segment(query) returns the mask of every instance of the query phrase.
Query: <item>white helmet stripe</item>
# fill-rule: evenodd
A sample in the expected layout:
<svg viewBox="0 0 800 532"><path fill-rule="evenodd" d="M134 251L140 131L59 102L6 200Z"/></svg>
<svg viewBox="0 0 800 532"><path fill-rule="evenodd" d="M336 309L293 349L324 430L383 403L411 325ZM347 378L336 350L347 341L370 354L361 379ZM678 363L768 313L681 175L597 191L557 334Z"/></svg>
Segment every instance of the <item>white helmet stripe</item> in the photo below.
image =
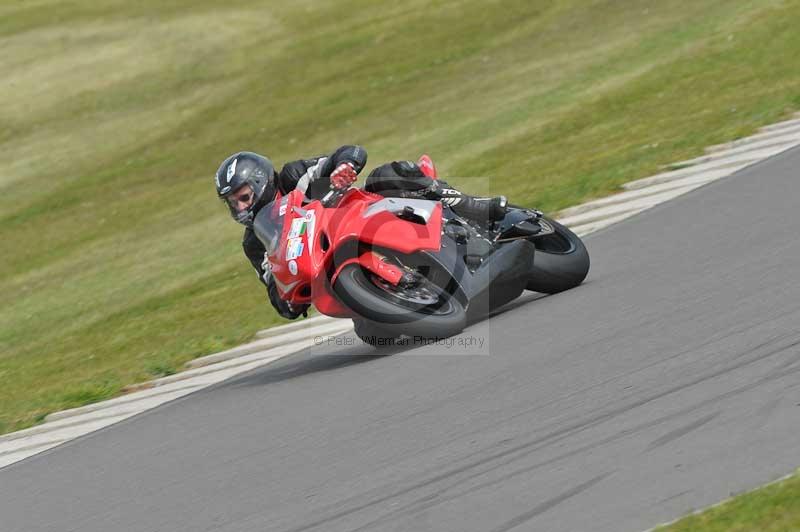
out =
<svg viewBox="0 0 800 532"><path fill-rule="evenodd" d="M230 179L234 176L236 169L238 158L233 160L233 161L229 166L227 170L227 179L230 183Z"/></svg>

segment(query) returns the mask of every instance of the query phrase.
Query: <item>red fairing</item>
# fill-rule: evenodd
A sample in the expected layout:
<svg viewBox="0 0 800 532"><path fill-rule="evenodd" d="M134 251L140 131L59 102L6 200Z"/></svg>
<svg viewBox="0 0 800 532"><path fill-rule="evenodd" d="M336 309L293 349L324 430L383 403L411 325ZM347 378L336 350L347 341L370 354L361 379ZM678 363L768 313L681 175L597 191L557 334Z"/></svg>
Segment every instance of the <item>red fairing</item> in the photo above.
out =
<svg viewBox="0 0 800 532"><path fill-rule="evenodd" d="M331 284L344 265L356 262L393 284L397 283L403 272L398 266L384 261L377 253L365 252L340 262L335 272L329 272L334 252L354 240L394 250L406 254L424 250L439 251L441 243L442 207L437 202L427 223L423 225L399 218L391 212L381 211L366 217L364 212L374 203L385 198L359 189L350 189L335 208L325 208L318 200L302 206L303 195L298 191L289 192L286 204L284 221L278 248L269 258L280 294L291 303L312 303L323 314L340 317L352 317L352 312L338 301L332 291Z"/></svg>
<svg viewBox="0 0 800 532"><path fill-rule="evenodd" d="M424 250L439 250L441 244L442 206L437 203L429 220L425 225L414 223L399 218L393 213L382 211L368 217L363 215L372 202L385 198L360 191L351 192L338 210L346 209L346 215L338 216L339 227L336 227L336 246L348 240L354 239L373 245L389 248L406 254Z"/></svg>

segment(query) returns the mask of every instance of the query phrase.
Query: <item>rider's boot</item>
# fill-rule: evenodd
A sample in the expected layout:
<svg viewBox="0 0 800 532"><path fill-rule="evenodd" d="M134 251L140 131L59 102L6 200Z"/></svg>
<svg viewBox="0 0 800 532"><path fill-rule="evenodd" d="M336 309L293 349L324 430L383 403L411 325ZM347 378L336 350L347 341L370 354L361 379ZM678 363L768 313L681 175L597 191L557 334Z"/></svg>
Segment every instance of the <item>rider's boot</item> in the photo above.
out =
<svg viewBox="0 0 800 532"><path fill-rule="evenodd" d="M426 198L438 200L447 205L458 215L471 220L484 223L502 220L507 212L507 200L505 196L491 197L478 197L467 195L451 187L440 179L425 191Z"/></svg>
<svg viewBox="0 0 800 532"><path fill-rule="evenodd" d="M448 206L458 215L473 221L481 223L489 223L503 219L507 211L507 199L503 196L490 198L476 197L465 194L451 187L444 181L431 177L435 172L435 168L431 165L427 173L419 165L409 161L395 161L374 170L367 179L366 190L380 194L412 198L422 198L439 201ZM401 178L399 182L392 180L396 177Z"/></svg>
<svg viewBox="0 0 800 532"><path fill-rule="evenodd" d="M432 185L423 192L427 198L438 200L447 205L458 215L479 222L491 222L503 219L507 211L507 201L505 197L483 198L467 195L449 186L446 182L438 180L438 174L431 157L424 153L417 162L418 169L426 176L434 181Z"/></svg>

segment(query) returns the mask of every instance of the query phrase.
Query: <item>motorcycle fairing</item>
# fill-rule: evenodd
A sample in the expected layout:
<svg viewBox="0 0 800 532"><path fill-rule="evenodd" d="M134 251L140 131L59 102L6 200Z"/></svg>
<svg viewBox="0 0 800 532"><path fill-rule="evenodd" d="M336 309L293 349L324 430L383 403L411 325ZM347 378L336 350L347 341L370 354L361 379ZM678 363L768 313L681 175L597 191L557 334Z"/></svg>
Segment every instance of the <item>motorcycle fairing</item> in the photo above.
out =
<svg viewBox="0 0 800 532"><path fill-rule="evenodd" d="M428 200L405 198L385 198L372 204L363 212L362 216L366 218L374 215L382 211L387 211L397 216L402 216L409 208L413 214L420 217L424 223L428 223L439 203Z"/></svg>
<svg viewBox="0 0 800 532"><path fill-rule="evenodd" d="M441 242L442 206L437 202L400 198L385 198L359 190L349 192L335 211L348 210L337 218L336 241L332 243L334 249L347 240L355 240L373 246L390 248L401 253L408 254L423 250L438 250ZM412 209L416 221L402 217L406 208ZM355 200L364 199L373 199L377 197L381 199L368 205Z"/></svg>
<svg viewBox="0 0 800 532"><path fill-rule="evenodd" d="M400 198L387 198L358 189L351 189L345 193L336 208L325 209L317 199L303 206L304 196L301 191L291 191L285 201L277 197L286 207L282 209L285 216L277 248L268 258L281 297L296 304L313 302L319 311L327 315L349 317L353 313L340 303L332 291L332 284L345 265L355 262L394 285L402 274L402 269L397 265L384 261L382 256L369 251L371 247L383 247L407 254L429 250L438 250L441 244L442 206L437 202ZM307 220L306 230L301 234L290 234L298 220ZM255 224L258 238L275 237L257 229L265 224ZM258 217L267 216L260 211ZM297 282L304 278L310 282Z"/></svg>

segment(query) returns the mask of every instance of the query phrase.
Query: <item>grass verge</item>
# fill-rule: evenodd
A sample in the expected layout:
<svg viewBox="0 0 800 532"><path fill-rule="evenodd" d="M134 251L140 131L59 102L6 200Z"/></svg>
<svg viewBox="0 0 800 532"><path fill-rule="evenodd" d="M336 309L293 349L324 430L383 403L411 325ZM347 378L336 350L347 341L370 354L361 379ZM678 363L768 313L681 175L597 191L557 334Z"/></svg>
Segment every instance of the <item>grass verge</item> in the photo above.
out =
<svg viewBox="0 0 800 532"><path fill-rule="evenodd" d="M672 524L655 529L660 532L779 532L800 530L800 476L796 474L787 479L735 497L731 500L697 514L686 517Z"/></svg>
<svg viewBox="0 0 800 532"><path fill-rule="evenodd" d="M411 0L401 3L358 0L228 1L223 9L210 0L74 2L5 2L0 16L0 202L0 433L31 426L50 412L113 396L125 385L180 369L187 360L246 341L258 329L278 322L239 247L240 231L214 196L211 176L222 158L242 148L266 153L278 162L329 151L344 143L363 143L370 152L370 166L431 152L443 175L472 193L502 192L515 200L551 211L616 190L624 182L657 172L662 165L701 154L703 147L743 136L800 108L800 75L793 50L800 50L800 12L796 1L692 0L538 0Z"/></svg>

